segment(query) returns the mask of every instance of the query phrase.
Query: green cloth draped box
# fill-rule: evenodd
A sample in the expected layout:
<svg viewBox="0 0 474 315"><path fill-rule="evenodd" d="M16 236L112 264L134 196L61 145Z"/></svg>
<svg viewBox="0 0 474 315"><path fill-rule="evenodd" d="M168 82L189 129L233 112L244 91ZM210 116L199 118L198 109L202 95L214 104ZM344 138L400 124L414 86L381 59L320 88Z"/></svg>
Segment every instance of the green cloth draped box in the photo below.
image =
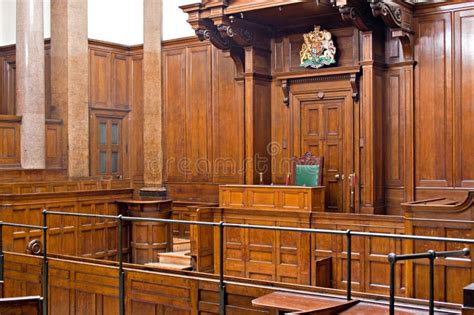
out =
<svg viewBox="0 0 474 315"><path fill-rule="evenodd" d="M320 166L318 165L296 165L296 177L295 184L298 186L317 187L318 185L319 180Z"/></svg>

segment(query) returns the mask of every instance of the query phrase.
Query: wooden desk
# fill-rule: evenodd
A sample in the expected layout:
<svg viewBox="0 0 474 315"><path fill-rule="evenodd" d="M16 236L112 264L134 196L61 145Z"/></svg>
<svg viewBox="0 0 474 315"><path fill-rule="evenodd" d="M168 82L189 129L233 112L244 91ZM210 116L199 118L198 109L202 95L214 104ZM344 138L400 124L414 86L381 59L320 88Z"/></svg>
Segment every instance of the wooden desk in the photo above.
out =
<svg viewBox="0 0 474 315"><path fill-rule="evenodd" d="M224 259L225 275L255 279L310 285L312 279L316 279L314 275L316 264L312 249L311 237L309 233L263 230L256 230L240 228L227 228L225 230ZM220 185L219 208L214 213L214 222L224 221L233 223L286 227L311 228L311 217L318 211L324 211L324 187L285 186L275 185ZM214 271L219 272L219 256L214 254ZM323 283L330 283L330 268L326 268L328 274ZM214 241L219 239L219 231L214 228ZM218 242L214 242L214 253L219 253Z"/></svg>
<svg viewBox="0 0 474 315"><path fill-rule="evenodd" d="M251 301L254 307L276 310L280 313L289 312L313 312L324 311L324 314L337 314L345 310L350 308L359 302L358 300L349 301L341 299L326 298L308 295L285 292L274 292Z"/></svg>
<svg viewBox="0 0 474 315"><path fill-rule="evenodd" d="M314 212L325 212L325 186L316 187L294 186L270 185L221 185L219 188L219 206L223 208L258 210Z"/></svg>
<svg viewBox="0 0 474 315"><path fill-rule="evenodd" d="M274 292L252 300L252 306L272 310L277 310L279 314L300 314L315 315L319 314L323 315L342 314L360 315L371 314L389 314L389 309L388 305L379 305L362 302L355 300L348 301L344 299L329 298L286 292ZM397 308L395 314L400 315L426 314L426 311L417 311Z"/></svg>

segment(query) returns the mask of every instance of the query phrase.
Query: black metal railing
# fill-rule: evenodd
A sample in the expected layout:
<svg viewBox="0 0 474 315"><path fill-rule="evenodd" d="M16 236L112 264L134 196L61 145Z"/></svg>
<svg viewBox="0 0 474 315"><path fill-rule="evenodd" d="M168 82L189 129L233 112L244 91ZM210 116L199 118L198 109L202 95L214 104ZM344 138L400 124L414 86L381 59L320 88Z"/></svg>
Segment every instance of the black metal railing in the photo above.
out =
<svg viewBox="0 0 474 315"><path fill-rule="evenodd" d="M219 229L219 275L218 279L219 297L219 314L225 314L226 302L226 281L224 277L224 232L226 228L236 228L293 232L316 234L323 234L340 235L346 237L347 272L347 281L346 296L347 300L352 300L352 237L373 237L406 240L416 240L470 244L474 244L474 239L449 238L443 237L378 233L367 232L319 229L307 228L299 228L242 224L219 222L189 221L183 220L151 218L105 215L49 211L45 209L43 212L43 226L40 226L0 222L0 227L7 226L35 229L41 229L43 232L43 281L42 285L43 293L43 314L48 315L48 265L47 242L47 215L82 217L102 219L110 219L118 221L118 252L117 256L118 260L119 284L119 309L120 315L125 314L125 271L123 267L123 240L122 235L124 222L154 222L193 225L214 227ZM0 237L0 280L3 280L3 252ZM395 262L401 260L410 255L396 255ZM436 257L440 257L450 252L438 252Z"/></svg>
<svg viewBox="0 0 474 315"><path fill-rule="evenodd" d="M429 259L429 314L432 315L434 314L434 262L436 258L460 257L469 255L471 251L467 248L461 250L447 251L443 251L437 252L433 250L430 250L424 253L419 253L400 255L396 255L395 253L391 253L388 255L388 259L390 266L390 302L389 311L390 315L395 315L395 268L396 262L406 260Z"/></svg>

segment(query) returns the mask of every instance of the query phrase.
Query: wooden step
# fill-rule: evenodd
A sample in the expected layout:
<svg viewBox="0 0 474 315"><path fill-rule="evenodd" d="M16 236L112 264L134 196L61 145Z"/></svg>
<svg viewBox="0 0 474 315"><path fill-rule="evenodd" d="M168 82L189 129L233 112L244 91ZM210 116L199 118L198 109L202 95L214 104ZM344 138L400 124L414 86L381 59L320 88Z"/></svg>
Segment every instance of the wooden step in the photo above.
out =
<svg viewBox="0 0 474 315"><path fill-rule="evenodd" d="M189 239L177 238L173 238L173 250L174 252L185 251L189 251L190 249L190 241Z"/></svg>
<svg viewBox="0 0 474 315"><path fill-rule="evenodd" d="M173 264L156 262L154 263L149 263L145 264L145 266L147 269L156 270L161 269L180 270L191 270L191 266L178 264Z"/></svg>
<svg viewBox="0 0 474 315"><path fill-rule="evenodd" d="M171 264L182 265L191 266L191 256L187 255L190 251L181 251L177 252L158 253L158 258L160 263Z"/></svg>

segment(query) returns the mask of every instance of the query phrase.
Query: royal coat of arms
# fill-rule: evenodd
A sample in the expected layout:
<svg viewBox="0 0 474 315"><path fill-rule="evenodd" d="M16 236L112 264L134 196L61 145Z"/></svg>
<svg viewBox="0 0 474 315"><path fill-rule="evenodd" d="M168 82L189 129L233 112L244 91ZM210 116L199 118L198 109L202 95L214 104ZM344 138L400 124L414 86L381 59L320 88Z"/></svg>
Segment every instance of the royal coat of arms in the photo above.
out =
<svg viewBox="0 0 474 315"><path fill-rule="evenodd" d="M308 68L319 68L333 64L337 61L335 59L336 49L333 42L331 33L326 30L321 30L319 26L315 26L313 31L303 35L304 37L304 42L300 54L301 62L300 66Z"/></svg>

